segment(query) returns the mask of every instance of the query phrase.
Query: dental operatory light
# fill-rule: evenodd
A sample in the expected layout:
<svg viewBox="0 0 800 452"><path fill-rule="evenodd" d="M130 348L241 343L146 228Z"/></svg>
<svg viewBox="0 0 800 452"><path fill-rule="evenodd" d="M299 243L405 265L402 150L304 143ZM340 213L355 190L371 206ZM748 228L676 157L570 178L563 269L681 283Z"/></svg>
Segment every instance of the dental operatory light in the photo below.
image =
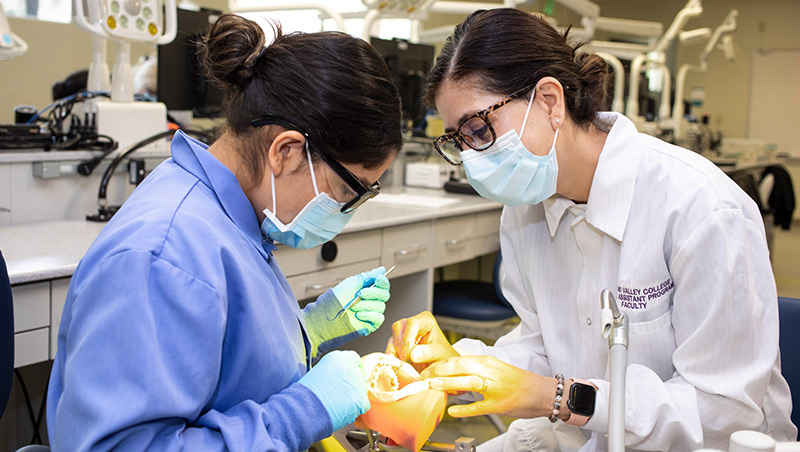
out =
<svg viewBox="0 0 800 452"><path fill-rule="evenodd" d="M84 11L84 0L73 0L74 21L80 28L98 38L112 40L117 43L117 55L112 77L111 93L113 101L133 102L133 80L130 62L130 45L133 41L151 44L167 44L174 39L177 28L177 16L175 0L89 0ZM95 44L93 64L90 68L89 83L102 78L105 51Z"/></svg>
<svg viewBox="0 0 800 452"><path fill-rule="evenodd" d="M9 24L4 10L1 3L0 5L0 60L9 59L23 54L27 51L28 47L27 43L17 35L11 32Z"/></svg>

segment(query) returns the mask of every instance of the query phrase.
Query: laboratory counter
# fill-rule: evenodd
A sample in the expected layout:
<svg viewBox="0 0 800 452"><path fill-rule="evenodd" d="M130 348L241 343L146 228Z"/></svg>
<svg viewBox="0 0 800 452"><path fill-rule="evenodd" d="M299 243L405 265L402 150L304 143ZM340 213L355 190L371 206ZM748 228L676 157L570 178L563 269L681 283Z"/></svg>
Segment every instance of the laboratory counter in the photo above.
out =
<svg viewBox="0 0 800 452"><path fill-rule="evenodd" d="M443 190L399 187L388 189L359 208L342 233L322 248L299 250L280 245L274 254L298 300L311 300L348 276L382 265L397 267L392 276L392 298L397 301L387 306L386 321L389 325L394 321L432 308L433 269L498 251L501 204L473 195L447 193ZM14 301L15 323L15 367L55 358L56 338L70 277L84 254L106 224L79 220L58 220L0 226L0 248L7 263ZM359 339L354 347L359 353L381 349L391 333L390 328L382 328L379 334Z"/></svg>

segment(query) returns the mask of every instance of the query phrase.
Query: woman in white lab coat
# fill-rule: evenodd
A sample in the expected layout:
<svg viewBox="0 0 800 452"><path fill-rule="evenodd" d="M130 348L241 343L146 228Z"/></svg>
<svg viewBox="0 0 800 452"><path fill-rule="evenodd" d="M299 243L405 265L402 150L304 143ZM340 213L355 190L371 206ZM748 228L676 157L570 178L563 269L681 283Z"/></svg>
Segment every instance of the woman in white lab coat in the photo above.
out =
<svg viewBox="0 0 800 452"><path fill-rule="evenodd" d="M438 389L481 392L485 400L448 409L456 418L497 412L526 420L513 423L510 433L485 446L484 450L536 449L543 436L531 434L533 426L571 424L580 428L577 445L557 444L563 449L604 450L608 419L608 342L600 336L600 291L611 289L631 323L626 395L626 447L649 450L692 450L704 447L727 449L730 433L742 429L761 430L780 440L795 439L796 431L789 418L791 409L788 387L779 370L777 296L760 212L753 201L719 169L700 155L637 132L632 122L620 114L598 112L604 104L608 73L604 60L590 53L577 54L565 37L539 17L513 8L475 12L455 29L430 72L426 98L440 111L447 133L435 140L436 149L452 164L463 164L470 183L482 196L505 204L500 231L504 267L503 292L522 320L519 330L489 346L468 338L450 346L429 312L396 322L388 351L404 357L421 336L410 357Z"/></svg>

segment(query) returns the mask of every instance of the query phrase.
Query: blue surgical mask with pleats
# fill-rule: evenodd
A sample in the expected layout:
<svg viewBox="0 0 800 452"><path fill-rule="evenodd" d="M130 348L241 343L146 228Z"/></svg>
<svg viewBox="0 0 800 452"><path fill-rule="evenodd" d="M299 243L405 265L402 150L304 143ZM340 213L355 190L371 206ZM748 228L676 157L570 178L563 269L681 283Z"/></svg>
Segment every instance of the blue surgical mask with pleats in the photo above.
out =
<svg viewBox="0 0 800 452"><path fill-rule="evenodd" d="M461 152L464 167L470 185L483 197L510 206L540 203L556 193L558 169L555 146L558 133L557 128L551 148L547 155L541 156L535 155L528 150L521 141L533 99L532 93L519 136L514 129L497 138L492 146L480 152L470 149Z"/></svg>
<svg viewBox="0 0 800 452"><path fill-rule="evenodd" d="M273 240L294 248L307 249L321 245L329 241L341 232L353 215L340 212L342 205L327 194L318 190L313 166L308 148L306 147L313 185L316 195L297 215L288 225L283 224L276 216L276 195L274 174L272 174L272 192L273 206L272 211L266 209L262 212L267 216L260 226L263 234Z"/></svg>

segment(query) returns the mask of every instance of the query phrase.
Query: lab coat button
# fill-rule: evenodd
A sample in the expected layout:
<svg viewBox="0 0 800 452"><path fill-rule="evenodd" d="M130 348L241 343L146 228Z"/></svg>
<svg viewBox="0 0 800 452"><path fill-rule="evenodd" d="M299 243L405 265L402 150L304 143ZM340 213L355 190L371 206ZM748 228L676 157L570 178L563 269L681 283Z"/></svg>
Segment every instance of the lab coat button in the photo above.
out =
<svg viewBox="0 0 800 452"><path fill-rule="evenodd" d="M586 323L587 325L591 325L592 323L591 318L587 317L586 319Z"/></svg>

